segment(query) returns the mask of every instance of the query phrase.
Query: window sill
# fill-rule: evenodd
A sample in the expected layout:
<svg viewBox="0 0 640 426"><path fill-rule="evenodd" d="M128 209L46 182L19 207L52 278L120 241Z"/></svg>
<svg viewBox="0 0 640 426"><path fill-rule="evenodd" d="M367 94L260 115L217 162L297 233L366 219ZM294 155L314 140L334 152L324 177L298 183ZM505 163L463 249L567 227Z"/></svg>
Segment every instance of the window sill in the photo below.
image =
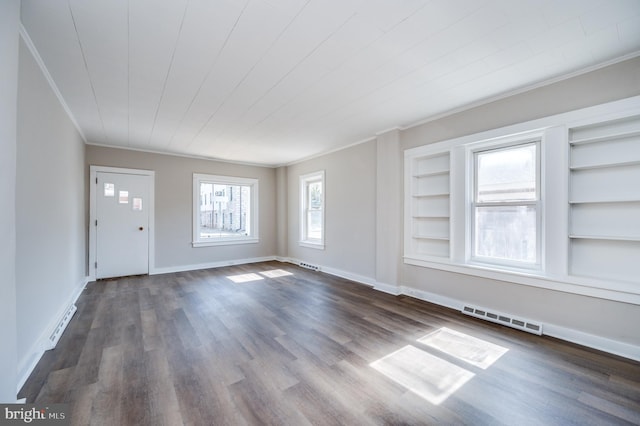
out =
<svg viewBox="0 0 640 426"><path fill-rule="evenodd" d="M317 242L303 241L299 241L299 246L315 249L322 250L326 249L324 243Z"/></svg>
<svg viewBox="0 0 640 426"><path fill-rule="evenodd" d="M259 238L243 238L241 239L217 239L214 241L196 241L192 242L192 247L201 247L218 246L226 245L249 244L254 244L259 242Z"/></svg>
<svg viewBox="0 0 640 426"><path fill-rule="evenodd" d="M503 269L472 264L462 264L443 259L425 259L414 257L404 256L404 264L418 266L500 281L587 296L633 304L640 305L640 291L634 283L624 281L604 280L569 275L557 276L546 275L540 271L530 271Z"/></svg>

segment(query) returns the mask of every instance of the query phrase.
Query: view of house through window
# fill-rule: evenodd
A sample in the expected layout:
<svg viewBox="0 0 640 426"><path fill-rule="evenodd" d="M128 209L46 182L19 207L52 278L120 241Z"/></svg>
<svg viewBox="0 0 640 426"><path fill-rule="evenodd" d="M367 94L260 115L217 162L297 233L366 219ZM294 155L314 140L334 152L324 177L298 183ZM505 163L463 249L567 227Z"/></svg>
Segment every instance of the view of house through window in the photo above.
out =
<svg viewBox="0 0 640 426"><path fill-rule="evenodd" d="M256 221L257 203L257 187L258 183L256 179L237 178L222 176L194 174L194 245L207 245L238 242L255 242L257 238L257 225Z"/></svg>
<svg viewBox="0 0 640 426"><path fill-rule="evenodd" d="M529 143L475 152L475 182L473 206L473 257L482 261L536 264L539 258L539 184L538 143Z"/></svg>
<svg viewBox="0 0 640 426"><path fill-rule="evenodd" d="M247 220L247 216L250 215L250 187L239 185L226 185L202 182L200 185L200 221L199 234L200 238L211 238L225 236L247 235L249 230L250 225Z"/></svg>

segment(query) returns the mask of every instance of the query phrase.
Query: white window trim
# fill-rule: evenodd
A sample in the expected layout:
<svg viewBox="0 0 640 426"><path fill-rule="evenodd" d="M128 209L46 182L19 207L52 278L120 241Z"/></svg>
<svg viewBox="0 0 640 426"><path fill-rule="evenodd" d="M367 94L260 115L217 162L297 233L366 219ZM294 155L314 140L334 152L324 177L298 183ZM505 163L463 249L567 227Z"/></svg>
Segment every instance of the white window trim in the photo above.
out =
<svg viewBox="0 0 640 426"><path fill-rule="evenodd" d="M300 204L299 208L300 214L300 234L299 245L303 247L324 250L325 246L325 217L326 213L325 196L326 192L325 175L324 170L299 176L300 178ZM306 238L307 232L307 189L309 184L318 181L322 182L322 224L321 239L312 239Z"/></svg>
<svg viewBox="0 0 640 426"><path fill-rule="evenodd" d="M474 265L526 272L544 270L544 250L543 227L544 213L543 209L544 201L544 191L541 185L543 165L541 152L543 148L544 132L536 131L512 136L466 145L467 153L467 169L472 171L469 175L468 191L470 195L470 201L467 205L468 225L466 229L466 263ZM517 205L533 205L536 209L536 263L531 263L487 258L473 255L473 246L475 242L475 208L478 203L474 202L477 188L477 169L476 154L493 150L506 149L528 144L536 144L536 201L511 203ZM490 205L494 203L479 203L483 205ZM505 205L500 202L495 205Z"/></svg>
<svg viewBox="0 0 640 426"><path fill-rule="evenodd" d="M408 195L412 179L411 159L422 156L449 153L451 157L450 183L451 187L450 216L451 250L448 258L419 255L411 252L409 243L412 223L411 198L405 194L404 225L405 242L403 259L405 264L441 270L495 280L640 305L640 288L637 283L571 275L569 269L568 209L569 191L569 156L568 129L575 127L640 115L640 95L625 99L559 114L405 150L405 190ZM464 166L469 162L467 146L494 143L497 139L520 138L533 132L543 133L540 153L541 159L541 183L540 188L544 195L542 206L542 268L538 270L526 270L482 264L472 264L466 257L470 240L466 235L470 218L468 210L471 194L468 174Z"/></svg>
<svg viewBox="0 0 640 426"><path fill-rule="evenodd" d="M193 212L192 231L192 247L203 247L242 244L254 244L259 242L259 234L258 230L259 218L258 214L259 198L259 183L258 179L193 173L193 193L192 208ZM230 185L238 185L249 186L251 189L251 235L219 238L203 240L199 238L200 206L200 183L210 183Z"/></svg>

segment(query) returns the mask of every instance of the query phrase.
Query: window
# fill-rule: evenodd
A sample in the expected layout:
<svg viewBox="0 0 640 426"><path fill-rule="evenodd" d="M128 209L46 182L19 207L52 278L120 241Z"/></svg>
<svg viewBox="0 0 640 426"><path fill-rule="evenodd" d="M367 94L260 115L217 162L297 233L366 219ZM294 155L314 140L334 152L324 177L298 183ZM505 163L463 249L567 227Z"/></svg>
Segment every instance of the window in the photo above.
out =
<svg viewBox="0 0 640 426"><path fill-rule="evenodd" d="M539 267L540 261L540 231L539 150L537 141L503 147L475 151L473 155L474 178L473 196L471 209L472 241L471 245L472 249L471 257L474 261L532 268Z"/></svg>
<svg viewBox="0 0 640 426"><path fill-rule="evenodd" d="M300 176L301 199L300 214L301 234L300 245L313 248L324 249L324 171L314 173Z"/></svg>
<svg viewBox="0 0 640 426"><path fill-rule="evenodd" d="M193 174L193 247L229 244L252 243L258 242L258 180L254 179L200 174Z"/></svg>

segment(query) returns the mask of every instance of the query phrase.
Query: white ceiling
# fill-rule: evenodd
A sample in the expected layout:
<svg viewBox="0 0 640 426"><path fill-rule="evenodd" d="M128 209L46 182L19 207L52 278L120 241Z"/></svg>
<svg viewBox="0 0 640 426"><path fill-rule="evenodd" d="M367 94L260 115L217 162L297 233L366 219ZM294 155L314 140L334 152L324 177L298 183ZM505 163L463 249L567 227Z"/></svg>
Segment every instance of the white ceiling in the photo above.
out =
<svg viewBox="0 0 640 426"><path fill-rule="evenodd" d="M640 52L640 0L141 0L22 0L22 23L88 143L192 155L268 165L284 164L371 138L380 131L402 126Z"/></svg>

